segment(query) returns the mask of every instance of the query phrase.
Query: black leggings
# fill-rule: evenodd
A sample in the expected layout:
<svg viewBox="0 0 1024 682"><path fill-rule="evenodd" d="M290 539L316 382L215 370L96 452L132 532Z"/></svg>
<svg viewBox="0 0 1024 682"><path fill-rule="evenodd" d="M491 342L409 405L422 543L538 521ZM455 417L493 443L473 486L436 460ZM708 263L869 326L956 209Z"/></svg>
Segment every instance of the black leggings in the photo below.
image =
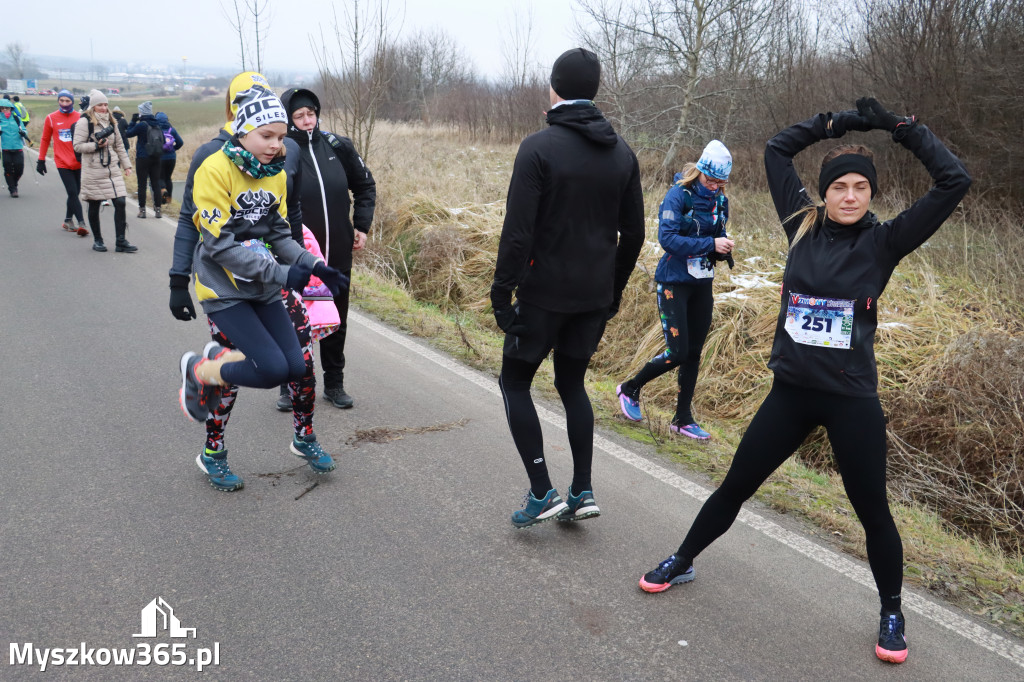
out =
<svg viewBox="0 0 1024 682"><path fill-rule="evenodd" d="M58 168L58 174L65 188L67 195L65 222L69 222L73 216L79 224L84 223L82 207L79 197L80 187L81 169L74 170L63 168Z"/></svg>
<svg viewBox="0 0 1024 682"><path fill-rule="evenodd" d="M146 208L146 186L147 178L152 188L154 208L159 208L161 204L161 161L159 157L146 157L142 158L136 157L136 169L138 188L138 202L141 211Z"/></svg>
<svg viewBox="0 0 1024 682"><path fill-rule="evenodd" d="M208 314L209 320L246 356L246 360L226 363L222 366L221 377L227 384L257 388L274 388L285 382L300 381L306 373L306 360L294 326L281 299L277 298L268 303L242 301L228 308Z"/></svg>
<svg viewBox="0 0 1024 682"><path fill-rule="evenodd" d="M161 160L161 177L162 187L168 199L171 198L173 187L172 176L176 163L176 157L174 158Z"/></svg>
<svg viewBox="0 0 1024 682"><path fill-rule="evenodd" d="M650 381L675 368L679 367L677 405L673 422L684 426L694 422L691 410L691 403L695 389L703 346L711 324L713 308L712 288L710 282L696 284L672 283L657 283L657 298L666 344L666 350L646 364L635 377L624 383L623 390L633 398L638 399L640 390Z"/></svg>
<svg viewBox="0 0 1024 682"><path fill-rule="evenodd" d="M545 461L541 426L530 393L531 383L542 361L530 362L504 356L499 381L509 425L516 447L527 470L534 496L540 499L552 488ZM565 409L568 438L573 459L573 477L571 488L576 495L591 489L591 471L593 448L594 417L589 397L584 386L584 377L590 359L569 358L555 350L553 357L555 378L554 383Z"/></svg>
<svg viewBox="0 0 1024 682"><path fill-rule="evenodd" d="M118 197L110 200L114 208L115 235L119 241L124 240L127 225L126 220L126 202L125 197ZM91 231L95 241L102 242L102 236L100 222L101 200L88 200L88 218Z"/></svg>
<svg viewBox="0 0 1024 682"><path fill-rule="evenodd" d="M902 543L888 506L886 487L886 422L878 397L856 398L795 386L776 381L742 438L725 479L702 507L677 553L685 561L690 562L732 525L742 505L799 446L816 426L825 426L849 501L864 528L869 562L884 608L898 608L902 579Z"/></svg>
<svg viewBox="0 0 1024 682"><path fill-rule="evenodd" d="M10 192L17 190L18 183L23 174L24 168L24 154L23 150L3 150L0 154L2 157L2 164L6 183Z"/></svg>

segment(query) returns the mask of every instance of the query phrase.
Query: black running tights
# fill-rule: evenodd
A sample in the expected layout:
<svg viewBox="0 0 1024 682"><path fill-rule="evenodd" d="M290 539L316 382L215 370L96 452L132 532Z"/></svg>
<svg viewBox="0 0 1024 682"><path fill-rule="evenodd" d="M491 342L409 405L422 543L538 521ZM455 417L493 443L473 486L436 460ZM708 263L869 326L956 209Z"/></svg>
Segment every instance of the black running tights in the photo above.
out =
<svg viewBox="0 0 1024 682"><path fill-rule="evenodd" d="M533 363L505 356L503 360L499 383L513 440L525 466L531 483L531 489L535 497L542 498L552 487L544 457L543 438L540 422L530 394L530 388L540 362ZM553 357L555 378L554 383L565 409L568 439L573 459L573 478L570 489L577 494L591 489L591 474L594 421L592 406L584 385L584 377L590 359L569 358L556 351Z"/></svg>
<svg viewBox="0 0 1024 682"><path fill-rule="evenodd" d="M677 553L685 561L691 561L732 525L742 505L799 446L817 425L825 427L848 498L865 531L869 562L884 608L898 608L902 579L902 543L888 506L886 488L886 434L885 419L878 397L856 398L799 387L776 381L744 434L727 475L719 487L705 502Z"/></svg>
<svg viewBox="0 0 1024 682"><path fill-rule="evenodd" d="M65 222L70 222L73 216L79 224L84 223L82 207L79 197L81 169L74 170L63 168L58 168L58 174L65 188L67 195Z"/></svg>
<svg viewBox="0 0 1024 682"><path fill-rule="evenodd" d="M117 197L110 200L114 208L115 235L119 241L125 238L126 222L126 208L125 197ZM100 215L102 204L102 200L88 200L88 218L91 231L95 241L103 242L100 223Z"/></svg>

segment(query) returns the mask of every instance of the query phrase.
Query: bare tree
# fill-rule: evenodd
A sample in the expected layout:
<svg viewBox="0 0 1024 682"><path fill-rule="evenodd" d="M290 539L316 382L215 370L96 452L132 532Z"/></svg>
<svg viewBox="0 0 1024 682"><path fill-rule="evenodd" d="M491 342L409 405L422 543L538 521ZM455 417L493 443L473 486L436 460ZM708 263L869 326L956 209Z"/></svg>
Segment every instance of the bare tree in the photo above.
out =
<svg viewBox="0 0 1024 682"><path fill-rule="evenodd" d="M244 71L252 68L262 73L263 69L262 58L265 51L265 42L270 23L271 15L269 9L269 0L232 0L230 11L222 3L221 8L225 18L238 37L241 68Z"/></svg>
<svg viewBox="0 0 1024 682"><path fill-rule="evenodd" d="M246 0L245 4L247 10L252 18L254 29L253 33L255 44L255 67L257 72L263 72L262 57L264 52L266 35L269 27L271 18L269 10L269 0ZM261 28L261 21L264 26Z"/></svg>
<svg viewBox="0 0 1024 682"><path fill-rule="evenodd" d="M4 55L5 59L11 70L12 74L16 75L18 79L23 79L25 76L27 61L25 53L26 46L19 42L12 42L5 45Z"/></svg>

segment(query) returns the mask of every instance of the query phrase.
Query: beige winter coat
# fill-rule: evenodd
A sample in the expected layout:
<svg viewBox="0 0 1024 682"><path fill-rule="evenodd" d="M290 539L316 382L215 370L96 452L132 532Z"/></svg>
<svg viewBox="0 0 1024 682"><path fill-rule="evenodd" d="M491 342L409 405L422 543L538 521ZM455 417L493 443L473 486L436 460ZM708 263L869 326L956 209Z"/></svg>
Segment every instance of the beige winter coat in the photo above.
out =
<svg viewBox="0 0 1024 682"><path fill-rule="evenodd" d="M85 201L111 199L128 195L121 171L132 167L121 136L117 131L116 123L112 116L99 114L90 107L75 126L73 141L74 150L82 155L82 165L80 198ZM90 137L87 117L92 117L94 133L109 125L114 125L115 132L107 137L107 146L98 149L96 142Z"/></svg>

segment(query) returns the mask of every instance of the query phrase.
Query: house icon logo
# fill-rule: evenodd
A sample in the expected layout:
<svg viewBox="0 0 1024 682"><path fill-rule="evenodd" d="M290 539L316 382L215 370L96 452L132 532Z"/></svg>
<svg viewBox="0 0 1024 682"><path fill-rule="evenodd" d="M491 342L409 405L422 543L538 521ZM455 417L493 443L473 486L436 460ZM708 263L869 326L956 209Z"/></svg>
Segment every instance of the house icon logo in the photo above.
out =
<svg viewBox="0 0 1024 682"><path fill-rule="evenodd" d="M189 636L196 639L196 628L183 628L178 618L174 615L173 608L161 597L156 597L141 610L141 632L132 637L156 637L159 630L167 631L171 638L185 638Z"/></svg>

